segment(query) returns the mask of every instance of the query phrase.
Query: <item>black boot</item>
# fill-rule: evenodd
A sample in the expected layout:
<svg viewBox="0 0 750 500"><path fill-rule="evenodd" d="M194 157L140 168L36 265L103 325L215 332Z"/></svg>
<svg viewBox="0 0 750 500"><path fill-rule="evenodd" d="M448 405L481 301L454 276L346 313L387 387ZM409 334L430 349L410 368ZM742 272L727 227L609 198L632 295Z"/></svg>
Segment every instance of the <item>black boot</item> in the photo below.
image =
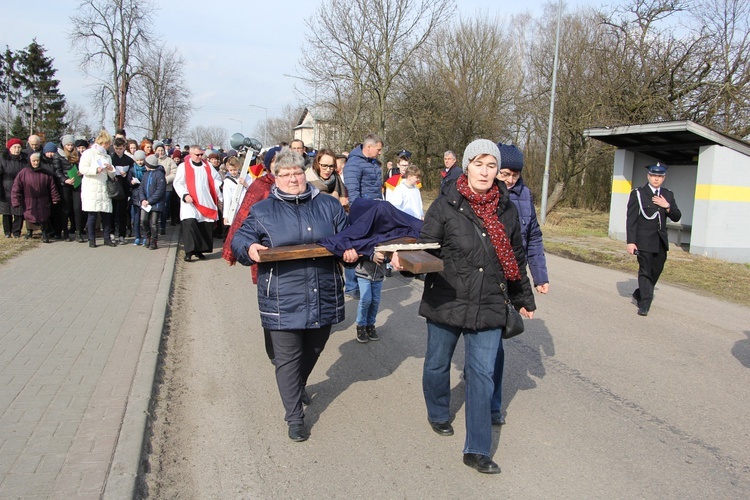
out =
<svg viewBox="0 0 750 500"><path fill-rule="evenodd" d="M27 230L27 233L24 237L24 239L31 239L33 234L33 230Z"/></svg>
<svg viewBox="0 0 750 500"><path fill-rule="evenodd" d="M77 238L77 242L81 243L85 243L86 240L84 238L83 233L79 232Z"/></svg>
<svg viewBox="0 0 750 500"><path fill-rule="evenodd" d="M48 234L46 232L42 232L42 242L45 243L49 243L50 241Z"/></svg>

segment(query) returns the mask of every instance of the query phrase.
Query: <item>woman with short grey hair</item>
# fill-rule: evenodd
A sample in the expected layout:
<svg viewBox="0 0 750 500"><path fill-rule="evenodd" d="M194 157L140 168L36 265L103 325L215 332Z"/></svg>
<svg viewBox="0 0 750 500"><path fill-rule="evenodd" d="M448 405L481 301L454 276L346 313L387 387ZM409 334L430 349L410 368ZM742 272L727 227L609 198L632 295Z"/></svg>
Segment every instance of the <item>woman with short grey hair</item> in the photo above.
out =
<svg viewBox="0 0 750 500"><path fill-rule="evenodd" d="M259 252L272 247L315 243L344 229L348 224L346 213L337 199L323 194L305 180L304 159L299 153L286 149L278 153L272 167L275 183L268 198L253 205L252 210L232 239L231 248L238 261L244 265L258 264L258 300L262 326L269 331L273 346L277 384L286 413L285 418L288 425L288 437L294 441L305 441L310 435L304 424L303 404L310 404L310 399L305 389L308 378L328 340L332 325L344 320L343 278L340 263L335 256L273 262L261 262ZM348 249L343 256L344 262L353 263L358 257L355 249Z"/></svg>

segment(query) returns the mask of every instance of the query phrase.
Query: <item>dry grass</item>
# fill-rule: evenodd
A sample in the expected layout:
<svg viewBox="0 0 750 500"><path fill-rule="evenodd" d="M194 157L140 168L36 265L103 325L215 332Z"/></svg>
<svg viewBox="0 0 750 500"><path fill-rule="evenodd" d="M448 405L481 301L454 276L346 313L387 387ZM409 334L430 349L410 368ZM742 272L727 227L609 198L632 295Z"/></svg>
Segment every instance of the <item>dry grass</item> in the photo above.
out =
<svg viewBox="0 0 750 500"><path fill-rule="evenodd" d="M607 213L561 208L550 214L543 229L545 249L549 253L609 268L636 274L638 268L636 259L625 251L625 243L611 239L607 235L609 217ZM661 280L689 288L702 293L708 293L722 299L745 305L750 305L747 290L750 286L750 266L723 261L690 254L685 249L672 245Z"/></svg>
<svg viewBox="0 0 750 500"><path fill-rule="evenodd" d="M40 244L40 235L37 234L36 237L28 240L22 238L18 239L11 239L5 238L0 235L0 264L4 263L8 260L24 251L34 248Z"/></svg>

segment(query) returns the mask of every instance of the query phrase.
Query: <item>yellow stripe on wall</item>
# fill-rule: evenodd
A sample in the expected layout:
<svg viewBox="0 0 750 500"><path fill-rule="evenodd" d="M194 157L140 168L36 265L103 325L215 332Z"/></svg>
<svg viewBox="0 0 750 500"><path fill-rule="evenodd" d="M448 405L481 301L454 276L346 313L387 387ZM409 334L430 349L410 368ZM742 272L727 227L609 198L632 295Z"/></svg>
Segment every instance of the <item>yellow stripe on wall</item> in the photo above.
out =
<svg viewBox="0 0 750 500"><path fill-rule="evenodd" d="M695 197L698 200L722 201L741 202L746 202L750 203L750 187L738 186L720 185L700 184L696 186Z"/></svg>
<svg viewBox="0 0 750 500"><path fill-rule="evenodd" d="M613 179L612 186L612 193L625 194L629 194L632 190L632 185L630 181L622 179Z"/></svg>

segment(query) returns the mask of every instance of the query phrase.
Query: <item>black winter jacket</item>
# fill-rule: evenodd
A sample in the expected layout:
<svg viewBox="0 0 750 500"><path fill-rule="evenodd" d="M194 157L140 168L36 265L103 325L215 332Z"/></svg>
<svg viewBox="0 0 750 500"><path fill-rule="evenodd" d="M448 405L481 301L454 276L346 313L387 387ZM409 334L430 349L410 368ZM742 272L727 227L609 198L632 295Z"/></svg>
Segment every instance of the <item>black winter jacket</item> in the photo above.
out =
<svg viewBox="0 0 750 500"><path fill-rule="evenodd" d="M426 278L419 314L431 321L455 327L476 330L504 327L506 322L505 299L499 284L506 282L500 262L480 219L476 216L468 201L458 192L455 182L448 187L446 195L438 197L427 212L419 242L439 242L442 248L435 252L444 262L444 271L437 273L429 273ZM501 194L497 213L511 242L522 277L520 281L508 282L509 295L516 308L524 307L531 312L536 309L532 289L526 273L526 264L517 212L510 200L506 187L497 181Z"/></svg>

